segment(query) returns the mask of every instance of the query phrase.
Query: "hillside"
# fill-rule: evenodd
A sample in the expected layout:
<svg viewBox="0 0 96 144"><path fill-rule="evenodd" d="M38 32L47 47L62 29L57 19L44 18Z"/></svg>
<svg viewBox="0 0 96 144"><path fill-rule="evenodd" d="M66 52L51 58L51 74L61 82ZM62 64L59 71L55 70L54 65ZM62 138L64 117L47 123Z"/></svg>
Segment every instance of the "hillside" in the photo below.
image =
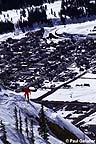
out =
<svg viewBox="0 0 96 144"><path fill-rule="evenodd" d="M0 120L4 123L6 131L7 139L10 143L14 144L18 143L19 144L29 144L28 139L26 135L26 129L24 120L27 116L28 121L29 137L30 135L30 121L33 120L33 128L35 143L50 143L54 144L55 143L59 144L63 143L58 139L58 137L63 141L67 141L65 140L73 137L74 139L78 138L78 142L80 138L81 139L86 141L88 140L91 144L91 140L82 132L81 131L66 120L65 120L57 114L50 109L49 109L45 107L44 110L45 115L47 120L48 130L49 131L48 141L44 140L39 134L38 132L39 124L39 113L42 105L31 102L28 103L22 96L18 95L12 94L12 92L6 89L6 91L2 85L0 85L1 90L0 93ZM19 118L19 110L20 110L22 121L22 134L20 130L21 129L16 130L14 112L14 108L16 107L17 109L17 113ZM61 132L66 131L65 133L65 135L67 131L67 134L65 138L57 134L58 130L60 129L63 131ZM54 128L55 130L55 134L54 132ZM57 129L57 131L56 133L56 129ZM56 126L57 128L55 129ZM85 140L84 138L85 136Z"/></svg>

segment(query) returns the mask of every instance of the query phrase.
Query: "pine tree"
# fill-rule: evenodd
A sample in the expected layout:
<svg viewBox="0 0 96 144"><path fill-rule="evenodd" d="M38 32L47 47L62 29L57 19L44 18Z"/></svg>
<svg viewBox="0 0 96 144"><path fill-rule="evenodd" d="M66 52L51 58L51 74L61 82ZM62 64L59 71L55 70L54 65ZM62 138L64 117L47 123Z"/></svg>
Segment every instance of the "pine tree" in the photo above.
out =
<svg viewBox="0 0 96 144"><path fill-rule="evenodd" d="M35 142L34 138L33 125L33 120L31 120L30 125L30 133L31 131L30 139L30 143L34 144L34 140Z"/></svg>
<svg viewBox="0 0 96 144"><path fill-rule="evenodd" d="M2 123L2 119L0 122L0 133L3 133L1 135L3 136L0 137L3 142L5 143L7 140L6 132L5 127L6 126Z"/></svg>
<svg viewBox="0 0 96 144"><path fill-rule="evenodd" d="M16 130L18 130L18 119L17 112L17 108L15 107L14 111L15 123Z"/></svg>
<svg viewBox="0 0 96 144"><path fill-rule="evenodd" d="M4 144L10 144L7 139L7 137L6 132L7 134L4 123L3 123L1 119L0 124L0 138Z"/></svg>
<svg viewBox="0 0 96 144"><path fill-rule="evenodd" d="M20 109L19 111L19 127L21 134L22 132L22 119Z"/></svg>
<svg viewBox="0 0 96 144"><path fill-rule="evenodd" d="M53 16L53 11L51 7L51 13Z"/></svg>
<svg viewBox="0 0 96 144"><path fill-rule="evenodd" d="M25 125L26 129L25 130L27 135L27 139L29 137L28 132L29 134L28 125L28 120L26 116L25 121Z"/></svg>
<svg viewBox="0 0 96 144"><path fill-rule="evenodd" d="M44 112L43 103L41 109L41 110L39 114L40 119L39 124L40 126L38 130L39 130L39 133L43 139L48 140L48 132L46 124L46 120Z"/></svg>

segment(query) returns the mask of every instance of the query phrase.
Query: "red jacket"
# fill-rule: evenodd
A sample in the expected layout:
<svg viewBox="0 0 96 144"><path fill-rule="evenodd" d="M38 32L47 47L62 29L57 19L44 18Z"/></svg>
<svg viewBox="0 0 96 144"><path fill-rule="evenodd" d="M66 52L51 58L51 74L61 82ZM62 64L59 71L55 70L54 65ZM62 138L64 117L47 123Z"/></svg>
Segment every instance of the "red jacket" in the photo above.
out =
<svg viewBox="0 0 96 144"><path fill-rule="evenodd" d="M30 93L32 91L28 88L30 87L24 87L23 90L25 93Z"/></svg>

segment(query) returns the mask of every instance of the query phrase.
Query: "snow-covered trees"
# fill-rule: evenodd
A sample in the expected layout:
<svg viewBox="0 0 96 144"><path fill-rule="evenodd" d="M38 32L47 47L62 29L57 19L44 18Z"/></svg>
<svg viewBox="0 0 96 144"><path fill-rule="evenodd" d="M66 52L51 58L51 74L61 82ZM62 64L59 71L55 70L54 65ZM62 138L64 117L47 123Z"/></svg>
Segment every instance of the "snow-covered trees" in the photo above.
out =
<svg viewBox="0 0 96 144"><path fill-rule="evenodd" d="M14 113L15 123L15 127L17 131L18 129L18 117L17 112L17 108L15 106Z"/></svg>
<svg viewBox="0 0 96 144"><path fill-rule="evenodd" d="M26 118L24 115L22 118L22 114L20 110L21 109L17 110L17 107L15 107L14 110L15 125L16 131L18 131L20 133L29 140L30 144L34 144L35 141L33 127L33 120L32 119L28 119L27 115Z"/></svg>
<svg viewBox="0 0 96 144"><path fill-rule="evenodd" d="M3 123L1 119L0 124L0 138L4 144L10 144L7 139L7 137L6 132L7 134L4 123Z"/></svg>
<svg viewBox="0 0 96 144"><path fill-rule="evenodd" d="M44 112L43 104L42 103L40 114L39 112L39 117L40 119L39 124L40 126L38 130L39 130L39 133L43 139L48 140L48 131L46 123L46 120Z"/></svg>
<svg viewBox="0 0 96 144"><path fill-rule="evenodd" d="M46 2L51 3L52 3L56 0L2 0L0 4L0 10L4 10L13 9L18 9L22 7L34 5L34 6L38 6L41 5Z"/></svg>
<svg viewBox="0 0 96 144"><path fill-rule="evenodd" d="M45 8L42 6L40 8L36 8L31 10L30 12L29 10L28 19L28 25L31 26L32 26L33 23L37 22L37 23L41 22L42 23L47 22L47 17Z"/></svg>
<svg viewBox="0 0 96 144"><path fill-rule="evenodd" d="M16 24L15 24L11 21L8 20L9 16L10 17L8 14L7 19L5 16L5 22L1 21L0 22L0 33L2 33L11 32L15 30L15 25L17 29L18 28L19 28L24 32L25 32L24 29L25 27L25 29L29 27L29 28L33 28L32 27L34 23L39 23L37 24L42 23L48 23L49 25L49 19L48 21L45 7L41 6L39 8L35 7L37 8L33 8L29 10L30 9L27 9L28 15L27 17L26 14L26 10L24 8L21 10L20 11L20 18ZM26 17L26 20L23 19Z"/></svg>
<svg viewBox="0 0 96 144"><path fill-rule="evenodd" d="M25 121L25 131L28 139L29 135L29 131L28 126L28 120L26 116Z"/></svg>
<svg viewBox="0 0 96 144"><path fill-rule="evenodd" d="M30 123L30 138L29 136L30 143L34 144L35 138L34 140L34 135L33 124L33 120L31 120Z"/></svg>
<svg viewBox="0 0 96 144"><path fill-rule="evenodd" d="M22 132L22 122L21 111L19 109L19 127L21 134Z"/></svg>
<svg viewBox="0 0 96 144"><path fill-rule="evenodd" d="M76 1L72 0L65 0L67 1L63 0L62 1L61 8L61 12L60 13L61 19L62 21L66 19L63 19L67 17L65 16L69 16L71 18L78 18L83 16L87 16L96 14L96 3L94 1L88 0L83 1L85 0L74 0Z"/></svg>

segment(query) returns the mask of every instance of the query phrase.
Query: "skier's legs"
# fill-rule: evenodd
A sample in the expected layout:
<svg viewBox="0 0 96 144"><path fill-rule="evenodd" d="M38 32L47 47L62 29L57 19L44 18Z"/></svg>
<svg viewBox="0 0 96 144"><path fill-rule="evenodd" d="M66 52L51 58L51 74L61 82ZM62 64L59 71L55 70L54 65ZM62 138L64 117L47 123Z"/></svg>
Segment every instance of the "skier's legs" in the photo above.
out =
<svg viewBox="0 0 96 144"><path fill-rule="evenodd" d="M29 93L27 93L27 99L29 103Z"/></svg>
<svg viewBox="0 0 96 144"><path fill-rule="evenodd" d="M26 93L24 95L26 100Z"/></svg>

